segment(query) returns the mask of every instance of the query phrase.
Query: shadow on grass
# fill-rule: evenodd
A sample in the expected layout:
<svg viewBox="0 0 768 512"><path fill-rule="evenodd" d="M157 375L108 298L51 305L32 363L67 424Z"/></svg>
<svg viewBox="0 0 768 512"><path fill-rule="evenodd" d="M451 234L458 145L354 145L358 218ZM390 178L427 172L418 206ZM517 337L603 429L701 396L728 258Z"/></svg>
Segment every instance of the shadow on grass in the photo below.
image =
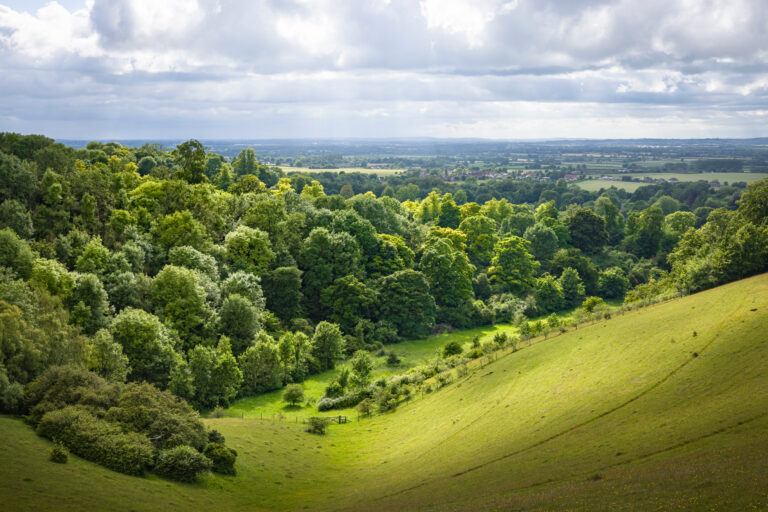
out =
<svg viewBox="0 0 768 512"><path fill-rule="evenodd" d="M281 408L283 411L292 412L300 411L304 408L303 406L298 404L294 405L290 404L287 404Z"/></svg>

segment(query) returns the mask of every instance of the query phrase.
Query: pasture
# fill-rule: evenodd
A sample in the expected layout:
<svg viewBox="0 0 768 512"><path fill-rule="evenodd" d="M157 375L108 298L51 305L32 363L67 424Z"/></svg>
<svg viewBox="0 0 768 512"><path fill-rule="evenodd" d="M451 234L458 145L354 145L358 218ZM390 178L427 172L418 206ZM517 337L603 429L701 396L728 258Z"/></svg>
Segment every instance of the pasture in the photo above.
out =
<svg viewBox="0 0 768 512"><path fill-rule="evenodd" d="M325 437L305 434L300 423L254 417L209 419L205 422L222 433L239 454L236 477L211 476L196 484L177 484L154 477L138 478L117 474L72 456L67 466L47 462L48 444L19 420L1 416L0 487L4 510L387 510L763 510L768 504L768 377L764 363L768 355L768 273L694 295L629 312L536 343L473 370L443 388L400 406L397 410L344 425L333 425Z"/></svg>

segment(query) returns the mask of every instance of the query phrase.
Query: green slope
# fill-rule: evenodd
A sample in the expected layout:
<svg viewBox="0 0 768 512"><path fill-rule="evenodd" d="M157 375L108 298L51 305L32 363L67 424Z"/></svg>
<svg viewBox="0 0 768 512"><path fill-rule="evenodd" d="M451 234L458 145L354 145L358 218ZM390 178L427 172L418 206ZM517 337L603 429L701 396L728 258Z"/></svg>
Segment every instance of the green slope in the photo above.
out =
<svg viewBox="0 0 768 512"><path fill-rule="evenodd" d="M349 425L334 426L327 437L315 437L301 432L301 425L244 418L209 420L240 453L237 478L211 477L196 485L181 485L160 480L124 477L72 457L65 467L46 462L46 443L16 419L0 418L0 490L5 510L183 510L187 509L244 510L276 509L297 510L531 510L744 510L768 507L768 314L768 274L641 310L555 337L504 357L445 388L387 414Z"/></svg>

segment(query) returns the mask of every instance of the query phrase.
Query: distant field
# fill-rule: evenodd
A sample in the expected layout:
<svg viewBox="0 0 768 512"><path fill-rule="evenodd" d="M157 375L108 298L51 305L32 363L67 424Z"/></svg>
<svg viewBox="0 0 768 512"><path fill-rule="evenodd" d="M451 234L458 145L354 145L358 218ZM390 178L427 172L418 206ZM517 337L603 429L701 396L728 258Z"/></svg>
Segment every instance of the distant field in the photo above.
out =
<svg viewBox="0 0 768 512"><path fill-rule="evenodd" d="M610 173L609 176L617 177L628 176L639 178L649 177L654 178L662 178L668 180L673 177L676 178L681 182L690 182L702 180L709 181L718 181L722 184L725 182L731 183L738 182L745 182L750 183L768 177L768 173L644 173L641 172L637 173L626 173L620 174ZM600 180L585 180L577 182L577 185L586 190L591 191L598 191L602 188L608 188L611 186L633 192L638 188L649 183L643 183Z"/></svg>
<svg viewBox="0 0 768 512"><path fill-rule="evenodd" d="M296 167L280 166L281 169L287 173L299 172L302 173L319 173L323 172L336 173L342 172L349 173L354 173L373 174L381 176L393 175L404 171L404 169L372 169L360 167L331 169L314 169L306 167Z"/></svg>
<svg viewBox="0 0 768 512"><path fill-rule="evenodd" d="M204 420L218 430L239 453L236 477L209 476L197 484L177 484L156 477L138 478L119 475L70 455L70 463L61 466L47 461L48 443L18 419L0 416L0 493L3 511L40 510L180 511L342 510L389 511L538 510L766 510L768 506L768 339L768 278L768 273L691 296L618 315L506 354L441 389L384 414L345 425L333 425L326 437L303 433L301 424L245 417Z"/></svg>

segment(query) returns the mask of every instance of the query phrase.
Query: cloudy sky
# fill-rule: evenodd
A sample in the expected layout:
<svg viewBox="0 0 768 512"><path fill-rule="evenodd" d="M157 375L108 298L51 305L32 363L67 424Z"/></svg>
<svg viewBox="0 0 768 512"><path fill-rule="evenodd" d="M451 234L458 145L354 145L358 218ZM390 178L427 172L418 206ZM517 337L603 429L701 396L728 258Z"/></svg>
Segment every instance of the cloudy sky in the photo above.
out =
<svg viewBox="0 0 768 512"><path fill-rule="evenodd" d="M57 0L0 0L0 131L43 133L58 138L142 138L447 137L524 138L595 137L768 137L768 0Z"/></svg>

